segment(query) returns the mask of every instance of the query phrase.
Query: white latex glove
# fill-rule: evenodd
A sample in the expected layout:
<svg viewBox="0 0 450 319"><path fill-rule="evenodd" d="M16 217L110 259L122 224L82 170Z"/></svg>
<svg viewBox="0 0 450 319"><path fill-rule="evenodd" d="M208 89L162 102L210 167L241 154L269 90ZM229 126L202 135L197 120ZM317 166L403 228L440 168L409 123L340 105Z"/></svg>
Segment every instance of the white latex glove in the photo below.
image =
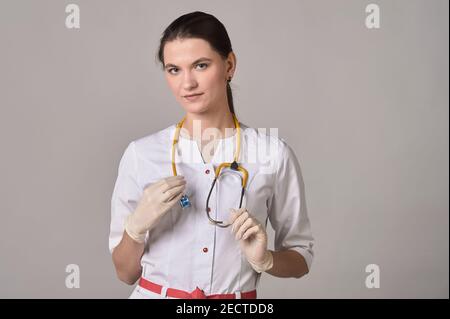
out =
<svg viewBox="0 0 450 319"><path fill-rule="evenodd" d="M186 182L183 176L169 176L171 177L164 178L146 187L135 211L127 217L125 224L125 230L132 239L139 243L144 243L147 232L154 227L163 215L174 205L178 202L183 194Z"/></svg>
<svg viewBox="0 0 450 319"><path fill-rule="evenodd" d="M273 256L271 251L267 249L267 234L264 227L244 208L236 210L231 208L231 217L230 222L232 225L232 231L235 235L235 239L239 240L240 246L252 268L259 273L269 270L273 267Z"/></svg>

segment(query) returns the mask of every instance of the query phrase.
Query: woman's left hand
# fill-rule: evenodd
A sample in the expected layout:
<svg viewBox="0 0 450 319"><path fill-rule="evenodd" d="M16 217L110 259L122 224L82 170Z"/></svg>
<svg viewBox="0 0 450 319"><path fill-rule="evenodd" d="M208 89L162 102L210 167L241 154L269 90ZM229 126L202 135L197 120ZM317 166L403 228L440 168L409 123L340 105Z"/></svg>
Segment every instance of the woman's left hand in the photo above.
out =
<svg viewBox="0 0 450 319"><path fill-rule="evenodd" d="M230 223L232 226L231 232L235 235L235 239L239 241L241 249L244 253L249 263L253 265L260 265L266 263L268 251L267 248L267 234L264 227L259 223L257 219L252 216L245 208L242 208L237 210L231 208L231 216Z"/></svg>

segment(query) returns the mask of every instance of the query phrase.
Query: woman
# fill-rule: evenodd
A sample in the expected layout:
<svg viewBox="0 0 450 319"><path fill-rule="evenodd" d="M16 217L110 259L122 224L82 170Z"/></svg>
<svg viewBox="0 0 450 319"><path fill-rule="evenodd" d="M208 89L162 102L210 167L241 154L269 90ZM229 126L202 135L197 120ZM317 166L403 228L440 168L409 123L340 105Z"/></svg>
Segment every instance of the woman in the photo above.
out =
<svg viewBox="0 0 450 319"><path fill-rule="evenodd" d="M226 29L214 16L201 12L193 12L179 17L168 26L162 36L158 55L171 90L186 113L183 120L160 131L134 141L128 145L121 160L112 198L112 220L109 246L118 277L122 281L131 285L140 280L130 298L256 298L256 290L262 271L274 276L299 278L309 272L313 257L313 243L304 195L304 187L299 165L294 153L283 139L263 134L239 122L235 114L230 83L236 69L236 61ZM268 164L250 157L251 152L262 145L270 147ZM275 251L268 250L266 228L268 218L275 231ZM227 163L217 175L217 170L222 162Z"/></svg>

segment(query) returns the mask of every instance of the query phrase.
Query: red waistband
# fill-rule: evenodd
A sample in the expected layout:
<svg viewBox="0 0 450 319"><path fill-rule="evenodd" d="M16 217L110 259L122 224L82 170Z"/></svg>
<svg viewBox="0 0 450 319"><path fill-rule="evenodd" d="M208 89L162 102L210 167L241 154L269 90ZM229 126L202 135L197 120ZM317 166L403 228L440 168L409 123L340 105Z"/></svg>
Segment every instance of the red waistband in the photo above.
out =
<svg viewBox="0 0 450 319"><path fill-rule="evenodd" d="M190 292L190 293L185 291L172 288L167 288L166 296L183 299L236 299L236 293L225 294L221 294L205 295L204 292L197 287L194 291ZM139 281L139 286L153 292L160 294L162 290L163 286L152 282L141 277ZM256 299L256 290L246 292L241 292L240 297L242 299Z"/></svg>

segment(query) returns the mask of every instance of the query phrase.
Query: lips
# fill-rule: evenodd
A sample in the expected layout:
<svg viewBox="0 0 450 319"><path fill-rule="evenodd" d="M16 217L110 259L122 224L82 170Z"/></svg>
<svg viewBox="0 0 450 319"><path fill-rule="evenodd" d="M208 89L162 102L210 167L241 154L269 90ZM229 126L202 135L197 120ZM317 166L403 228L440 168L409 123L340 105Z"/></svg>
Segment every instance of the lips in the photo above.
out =
<svg viewBox="0 0 450 319"><path fill-rule="evenodd" d="M204 93L199 93L197 94L193 94L184 96L184 99L189 102L195 102L199 100L203 94Z"/></svg>
<svg viewBox="0 0 450 319"><path fill-rule="evenodd" d="M197 96L202 94L204 93L199 93L195 94L186 95L183 97L190 97Z"/></svg>

